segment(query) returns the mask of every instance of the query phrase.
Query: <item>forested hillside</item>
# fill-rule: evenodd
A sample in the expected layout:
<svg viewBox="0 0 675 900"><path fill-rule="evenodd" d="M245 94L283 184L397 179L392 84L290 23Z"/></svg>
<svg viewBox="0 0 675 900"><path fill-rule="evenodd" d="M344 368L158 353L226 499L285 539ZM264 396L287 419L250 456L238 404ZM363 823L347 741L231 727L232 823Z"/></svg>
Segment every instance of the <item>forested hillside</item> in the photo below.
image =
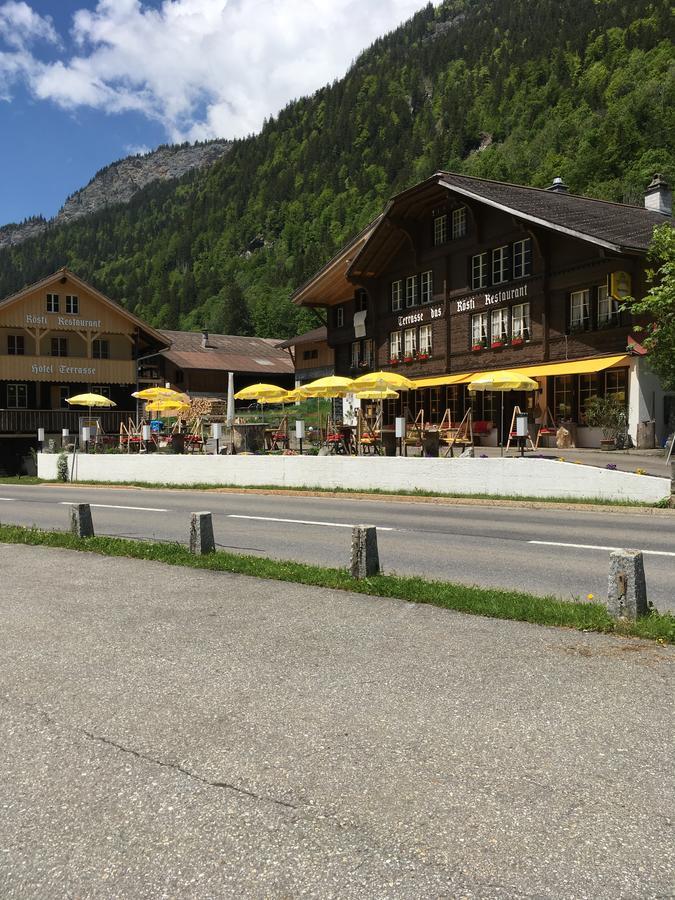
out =
<svg viewBox="0 0 675 900"><path fill-rule="evenodd" d="M316 323L289 303L289 293L331 256L338 246L380 211L387 197L441 168L543 187L560 174L574 192L641 204L644 188L655 170L675 181L675 73L671 0L450 0L438 7L428 6L406 24L375 43L340 81L289 105L256 136L236 142L226 158L177 182L152 184L125 206L113 207L72 224L51 228L42 236L0 253L0 296L66 264L142 317L159 327L197 329L205 323L211 331L283 336Z"/></svg>

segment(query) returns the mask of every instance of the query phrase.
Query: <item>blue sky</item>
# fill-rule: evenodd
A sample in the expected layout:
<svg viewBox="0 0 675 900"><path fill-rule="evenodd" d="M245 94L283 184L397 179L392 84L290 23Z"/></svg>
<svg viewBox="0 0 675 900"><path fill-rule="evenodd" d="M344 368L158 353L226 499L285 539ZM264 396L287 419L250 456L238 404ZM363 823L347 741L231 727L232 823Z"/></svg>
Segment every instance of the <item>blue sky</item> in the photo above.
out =
<svg viewBox="0 0 675 900"><path fill-rule="evenodd" d="M119 158L166 142L240 136L258 131L264 118L274 114L290 100L311 92L345 72L354 58L378 36L392 29L425 4L417 0L139 0L0 0L0 188L0 225L36 214L52 217L69 194L86 184L98 169Z"/></svg>

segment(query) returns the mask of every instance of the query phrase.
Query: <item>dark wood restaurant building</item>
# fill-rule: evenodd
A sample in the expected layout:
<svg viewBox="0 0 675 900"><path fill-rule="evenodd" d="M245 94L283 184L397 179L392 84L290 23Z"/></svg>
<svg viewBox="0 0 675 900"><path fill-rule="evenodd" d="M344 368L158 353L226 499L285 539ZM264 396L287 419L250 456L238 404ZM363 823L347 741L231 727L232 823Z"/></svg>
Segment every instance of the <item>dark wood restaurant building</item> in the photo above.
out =
<svg viewBox="0 0 675 900"><path fill-rule="evenodd" d="M655 227L672 220L671 190L658 175L647 188L644 207L620 204L570 194L560 178L545 190L443 172L395 196L380 216L293 294L294 303L327 309L328 343L335 353L335 373L354 377L375 368L400 372L417 381L422 388L385 404L385 421L389 423L407 407L413 418L423 409L426 422L439 423L447 412L458 422L470 405L474 420L494 423L493 440L497 443L500 397L492 392L470 394L467 385L478 373L508 369L527 374L540 384L537 392L506 394L507 424L514 405L528 411L532 422L573 423L578 446L599 446L599 433L585 424L585 405L592 396L615 395L627 408L629 433L635 443L640 421L654 421L658 443L675 428L675 395L664 394L649 365L631 314L622 309L622 298L645 294L645 257Z"/></svg>

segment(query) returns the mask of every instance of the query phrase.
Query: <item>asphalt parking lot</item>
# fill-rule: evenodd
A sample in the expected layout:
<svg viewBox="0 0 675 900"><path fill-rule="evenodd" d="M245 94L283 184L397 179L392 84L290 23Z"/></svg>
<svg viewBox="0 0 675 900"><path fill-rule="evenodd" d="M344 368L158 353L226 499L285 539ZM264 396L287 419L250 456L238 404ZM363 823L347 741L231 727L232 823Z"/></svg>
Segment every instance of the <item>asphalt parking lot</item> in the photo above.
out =
<svg viewBox="0 0 675 900"><path fill-rule="evenodd" d="M652 898L673 896L673 743L674 647L473 617L397 601L61 550L2 545L0 737L4 775L0 783L0 894L3 898L420 897L479 897Z"/></svg>

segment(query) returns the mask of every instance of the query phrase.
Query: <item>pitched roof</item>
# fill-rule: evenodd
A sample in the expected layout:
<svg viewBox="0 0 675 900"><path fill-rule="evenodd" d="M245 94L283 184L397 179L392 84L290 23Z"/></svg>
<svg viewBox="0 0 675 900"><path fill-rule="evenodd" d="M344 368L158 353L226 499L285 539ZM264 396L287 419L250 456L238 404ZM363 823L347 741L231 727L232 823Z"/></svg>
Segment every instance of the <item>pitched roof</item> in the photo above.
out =
<svg viewBox="0 0 675 900"><path fill-rule="evenodd" d="M286 340L277 345L278 348L288 348L299 344L327 341L327 326L323 325L309 331Z"/></svg>
<svg viewBox="0 0 675 900"><path fill-rule="evenodd" d="M92 285L88 283L66 267L62 267L57 271L38 281L26 286L17 292L0 300L0 309L3 309L19 301L27 295L35 291L49 286L57 279L67 278L76 285L90 293L103 304L113 309L121 316L129 320L147 335L151 336L160 345L166 346L170 341L166 339L164 334L141 320L120 304L108 297Z"/></svg>
<svg viewBox="0 0 675 900"><path fill-rule="evenodd" d="M435 177L441 185L468 198L472 198L550 229L592 242L618 252L634 250L645 251L650 244L654 227L673 220L663 215L638 206L617 203L561 192L494 181L446 172L438 172Z"/></svg>
<svg viewBox="0 0 675 900"><path fill-rule="evenodd" d="M164 331L163 333L171 343L171 348L161 354L182 369L228 370L251 373L286 374L293 373L294 368L290 353L283 349L278 349L279 339L214 334L208 333L207 348L202 347L203 333L197 332Z"/></svg>

